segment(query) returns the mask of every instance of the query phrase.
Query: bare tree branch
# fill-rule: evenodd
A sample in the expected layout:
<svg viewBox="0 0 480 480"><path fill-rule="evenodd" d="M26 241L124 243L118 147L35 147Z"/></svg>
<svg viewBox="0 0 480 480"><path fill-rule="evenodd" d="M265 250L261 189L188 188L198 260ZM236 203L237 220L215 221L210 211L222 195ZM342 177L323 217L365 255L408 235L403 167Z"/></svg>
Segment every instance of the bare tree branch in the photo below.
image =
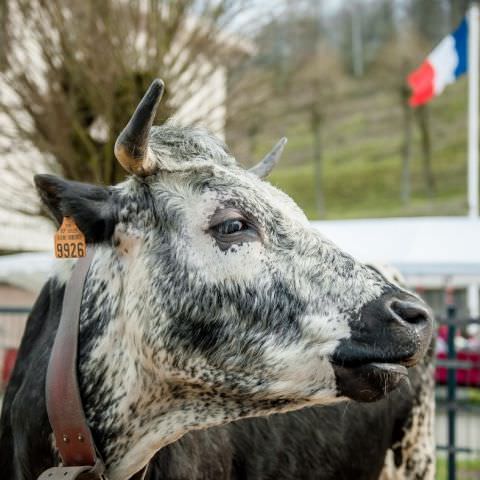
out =
<svg viewBox="0 0 480 480"><path fill-rule="evenodd" d="M120 180L125 174L114 158L113 147L115 137L122 129L148 85L157 76L164 78L168 89L156 120L161 122L172 116L194 94L200 95L207 106L202 113L195 111L192 120L202 124L217 108L207 94L198 93L198 85L205 85L220 66L231 64L244 56L244 51L234 35L234 24L240 12L249 6L250 1L178 0L133 0L128 2L83 0L67 2L60 0L10 0L8 12L2 10L3 34L5 38L5 67L0 73L0 84L5 85L9 93L0 97L0 112L8 121L7 131L1 136L0 151L18 152L14 144L23 143L26 153L30 147L45 156L44 168L55 166L68 178L109 184ZM10 167L16 179L8 188L19 198L29 183ZM33 173L27 169L27 178Z"/></svg>

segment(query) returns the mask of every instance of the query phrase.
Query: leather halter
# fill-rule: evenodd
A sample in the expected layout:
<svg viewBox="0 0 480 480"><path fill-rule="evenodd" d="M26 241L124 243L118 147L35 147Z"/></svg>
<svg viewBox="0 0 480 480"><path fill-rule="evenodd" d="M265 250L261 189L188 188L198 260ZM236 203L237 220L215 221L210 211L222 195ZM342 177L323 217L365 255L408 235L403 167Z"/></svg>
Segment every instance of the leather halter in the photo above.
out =
<svg viewBox="0 0 480 480"><path fill-rule="evenodd" d="M47 370L46 381L46 408L55 439L55 443L64 466L50 468L41 474L38 480L72 480L77 479L94 480L103 479L104 465L97 452L91 432L86 419L82 404L77 377L77 358L80 308L85 280L94 255L94 247L90 245L85 256L79 259L75 265L73 272L66 286L63 300L61 316L51 353Z"/></svg>

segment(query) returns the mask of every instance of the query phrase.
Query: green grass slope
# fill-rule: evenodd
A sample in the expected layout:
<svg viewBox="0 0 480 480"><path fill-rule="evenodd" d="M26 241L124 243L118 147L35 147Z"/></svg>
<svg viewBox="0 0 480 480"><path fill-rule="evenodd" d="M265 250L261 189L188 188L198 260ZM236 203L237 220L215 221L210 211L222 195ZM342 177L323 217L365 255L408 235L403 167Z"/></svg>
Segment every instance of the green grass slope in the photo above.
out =
<svg viewBox="0 0 480 480"><path fill-rule="evenodd" d="M401 201L401 172L403 137L403 117L401 105L394 93L371 91L368 95L353 96L328 107L322 141L324 150L324 192L326 204L326 218L347 218L437 215L464 215L467 209L466 188L467 156L467 80L463 78L430 103L429 110L433 157L433 170L436 182L436 191L433 197L429 196L423 180L419 128L415 123L411 171L411 201L405 205ZM298 116L297 120L276 128L288 137L289 141L281 163L270 177L270 181L293 197L312 220L319 217L315 204L315 190L312 159L312 138L305 120ZM264 134L257 143L258 157L269 148L272 138L272 134Z"/></svg>

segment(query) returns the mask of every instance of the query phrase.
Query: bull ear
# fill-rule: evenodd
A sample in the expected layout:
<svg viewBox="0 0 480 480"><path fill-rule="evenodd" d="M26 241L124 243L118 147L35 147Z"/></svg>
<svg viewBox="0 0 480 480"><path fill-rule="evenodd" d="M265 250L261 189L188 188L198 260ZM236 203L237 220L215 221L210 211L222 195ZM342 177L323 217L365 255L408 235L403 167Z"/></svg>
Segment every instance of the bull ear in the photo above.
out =
<svg viewBox="0 0 480 480"><path fill-rule="evenodd" d="M69 216L73 218L79 228L84 234L87 242L94 243L110 239L114 230L116 219L112 191L105 187L66 180L52 175L41 174L34 177L35 185L43 203L53 218L60 224L64 216Z"/></svg>

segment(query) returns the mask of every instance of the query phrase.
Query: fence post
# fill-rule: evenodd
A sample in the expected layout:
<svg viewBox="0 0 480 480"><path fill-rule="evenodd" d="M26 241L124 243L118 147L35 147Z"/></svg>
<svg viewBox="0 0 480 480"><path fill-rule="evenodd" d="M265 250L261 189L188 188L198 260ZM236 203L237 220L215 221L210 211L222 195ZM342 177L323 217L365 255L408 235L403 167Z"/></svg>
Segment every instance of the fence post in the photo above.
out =
<svg viewBox="0 0 480 480"><path fill-rule="evenodd" d="M447 369L447 401L448 423L448 480L456 480L456 441L455 437L456 423L456 370L452 364ZM456 359L455 341L456 327L455 323L456 309L453 296L453 289L449 288L446 291L446 308L448 327L447 348L448 360L453 361Z"/></svg>

